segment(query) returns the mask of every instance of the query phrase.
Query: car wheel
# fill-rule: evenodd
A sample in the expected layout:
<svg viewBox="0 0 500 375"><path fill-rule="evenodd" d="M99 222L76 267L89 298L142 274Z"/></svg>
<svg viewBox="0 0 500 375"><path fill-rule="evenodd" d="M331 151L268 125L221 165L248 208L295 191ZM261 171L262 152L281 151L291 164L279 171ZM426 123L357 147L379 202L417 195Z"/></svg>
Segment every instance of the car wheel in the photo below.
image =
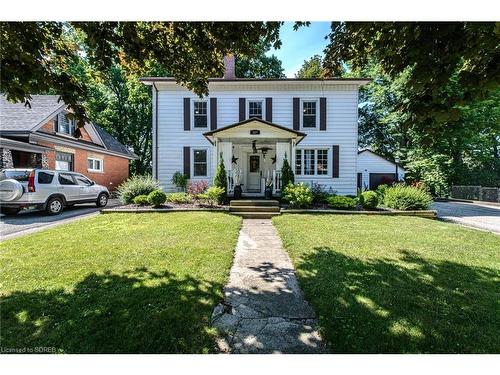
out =
<svg viewBox="0 0 500 375"><path fill-rule="evenodd" d="M1 208L1 213L7 216L13 216L18 214L20 210L21 209L16 208L4 207Z"/></svg>
<svg viewBox="0 0 500 375"><path fill-rule="evenodd" d="M102 193L101 194L100 193L96 202L96 206L98 207L102 207L106 206L108 201L108 196L106 195L108 194Z"/></svg>
<svg viewBox="0 0 500 375"><path fill-rule="evenodd" d="M60 213L63 209L64 208L64 204L62 199L58 197L54 197L49 200L47 204L46 211L48 214L52 215L56 215Z"/></svg>

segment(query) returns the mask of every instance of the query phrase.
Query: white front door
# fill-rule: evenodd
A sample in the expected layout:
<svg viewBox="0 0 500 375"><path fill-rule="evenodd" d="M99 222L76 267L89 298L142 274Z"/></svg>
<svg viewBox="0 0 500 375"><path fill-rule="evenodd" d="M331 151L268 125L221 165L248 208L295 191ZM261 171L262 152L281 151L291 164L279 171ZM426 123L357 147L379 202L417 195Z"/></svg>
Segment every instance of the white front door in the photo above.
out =
<svg viewBox="0 0 500 375"><path fill-rule="evenodd" d="M261 156L257 154L250 154L248 157L248 165L247 169L248 173L247 178L247 191L252 192L260 192L261 188Z"/></svg>

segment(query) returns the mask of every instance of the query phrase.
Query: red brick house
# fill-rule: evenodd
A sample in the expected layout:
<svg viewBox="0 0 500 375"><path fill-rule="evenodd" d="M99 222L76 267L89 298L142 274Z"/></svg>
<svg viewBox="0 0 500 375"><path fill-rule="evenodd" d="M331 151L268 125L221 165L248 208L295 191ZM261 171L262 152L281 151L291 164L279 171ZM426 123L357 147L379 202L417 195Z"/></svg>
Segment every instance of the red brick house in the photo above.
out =
<svg viewBox="0 0 500 375"><path fill-rule="evenodd" d="M98 183L112 190L129 177L129 161L138 158L135 154L96 124L88 123L80 131L82 135L78 138L74 137L75 125L74 121L67 118L67 106L60 100L58 95L32 95L31 108L21 103L10 103L4 96L0 97L0 169L32 167L61 170L69 170L81 173Z"/></svg>

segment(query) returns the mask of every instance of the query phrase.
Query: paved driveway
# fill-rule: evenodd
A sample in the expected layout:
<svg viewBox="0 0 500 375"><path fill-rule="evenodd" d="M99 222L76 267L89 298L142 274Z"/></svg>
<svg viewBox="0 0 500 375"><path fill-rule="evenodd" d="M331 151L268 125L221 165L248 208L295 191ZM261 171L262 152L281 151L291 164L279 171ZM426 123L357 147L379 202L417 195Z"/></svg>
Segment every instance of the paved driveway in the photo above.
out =
<svg viewBox="0 0 500 375"><path fill-rule="evenodd" d="M432 207L437 210L439 219L440 218L461 224L474 227L485 230L491 231L500 234L500 207L473 203L451 202L435 202Z"/></svg>
<svg viewBox="0 0 500 375"><path fill-rule="evenodd" d="M0 235L2 239L6 239L35 232L48 227L76 220L91 215L97 215L100 209L93 204L86 204L76 205L72 207L66 208L58 215L52 216L48 215L43 212L30 210L22 212L15 216L8 216L1 215L0 220ZM115 199L109 199L107 207L111 207L119 205L119 201Z"/></svg>

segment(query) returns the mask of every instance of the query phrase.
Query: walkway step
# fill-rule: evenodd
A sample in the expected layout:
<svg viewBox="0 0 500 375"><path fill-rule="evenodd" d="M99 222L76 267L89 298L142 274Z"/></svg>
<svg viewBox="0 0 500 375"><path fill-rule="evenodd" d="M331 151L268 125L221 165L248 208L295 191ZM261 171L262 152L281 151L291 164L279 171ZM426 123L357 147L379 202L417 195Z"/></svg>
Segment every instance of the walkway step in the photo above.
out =
<svg viewBox="0 0 500 375"><path fill-rule="evenodd" d="M231 200L230 202L230 206L279 206L279 202L276 200Z"/></svg>
<svg viewBox="0 0 500 375"><path fill-rule="evenodd" d="M212 324L222 336L217 343L221 352L238 353L325 353L325 346L316 328L315 312L304 298L295 275L293 266L270 219L244 219L237 244L233 265L231 269L229 282L224 289L225 300L214 309L212 316Z"/></svg>
<svg viewBox="0 0 500 375"><path fill-rule="evenodd" d="M252 219L269 219L273 217L273 216L277 216L280 215L280 212L256 212L236 211L230 211L230 214L240 216L243 218Z"/></svg>
<svg viewBox="0 0 500 375"><path fill-rule="evenodd" d="M280 207L278 206L230 206L230 211L233 212L280 212Z"/></svg>

